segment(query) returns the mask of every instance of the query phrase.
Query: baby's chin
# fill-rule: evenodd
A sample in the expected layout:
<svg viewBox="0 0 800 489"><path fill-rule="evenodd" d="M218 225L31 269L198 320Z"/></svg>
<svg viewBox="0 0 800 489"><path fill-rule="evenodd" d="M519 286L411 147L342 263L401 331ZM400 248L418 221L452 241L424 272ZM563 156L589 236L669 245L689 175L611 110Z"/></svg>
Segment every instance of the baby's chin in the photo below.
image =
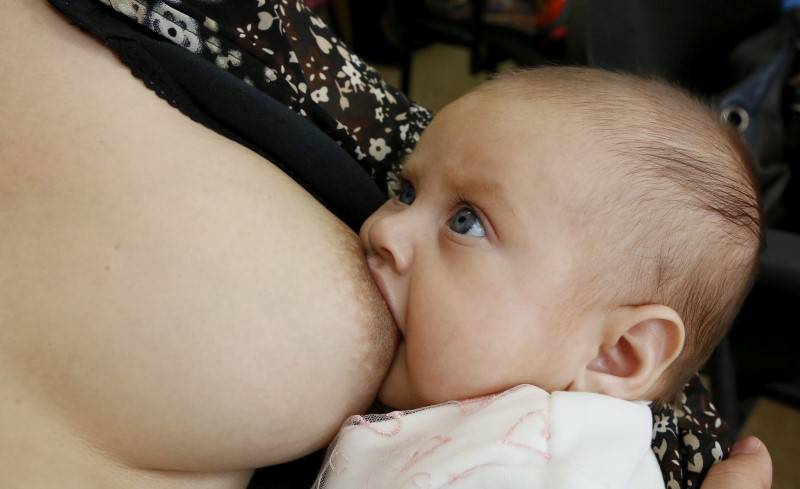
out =
<svg viewBox="0 0 800 489"><path fill-rule="evenodd" d="M401 337L399 345L391 366L379 389L377 397L380 402L386 406L400 410L409 410L429 406L456 399L446 398L433 398L426 395L424 391L419 388L412 379L407 361L407 355L406 344ZM428 395L437 395L441 394L431 390Z"/></svg>
<svg viewBox="0 0 800 489"><path fill-rule="evenodd" d="M413 409L425 405L415 401L413 393L411 392L406 360L406 347L405 343L401 337L395 356L387 374L382 383L379 389L378 396L378 400L385 405L397 409Z"/></svg>

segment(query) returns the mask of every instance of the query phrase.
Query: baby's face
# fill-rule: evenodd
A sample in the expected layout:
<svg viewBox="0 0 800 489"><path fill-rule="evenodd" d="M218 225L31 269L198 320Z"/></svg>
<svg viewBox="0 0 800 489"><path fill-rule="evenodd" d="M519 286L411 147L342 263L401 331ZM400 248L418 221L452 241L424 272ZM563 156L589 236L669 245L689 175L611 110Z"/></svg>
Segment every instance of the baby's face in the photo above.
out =
<svg viewBox="0 0 800 489"><path fill-rule="evenodd" d="M593 261L577 232L586 212L579 197L597 182L581 167L590 153L588 146L575 143L583 138L579 125L571 123L544 103L519 103L502 96L500 101L488 94L473 93L450 105L437 116L404 166L402 188L364 223L360 232L370 267L403 336L393 364L379 394L382 401L399 409L489 394L525 382L550 390L567 390L575 372L595 356L601 333L590 326L592 320L571 306Z"/></svg>

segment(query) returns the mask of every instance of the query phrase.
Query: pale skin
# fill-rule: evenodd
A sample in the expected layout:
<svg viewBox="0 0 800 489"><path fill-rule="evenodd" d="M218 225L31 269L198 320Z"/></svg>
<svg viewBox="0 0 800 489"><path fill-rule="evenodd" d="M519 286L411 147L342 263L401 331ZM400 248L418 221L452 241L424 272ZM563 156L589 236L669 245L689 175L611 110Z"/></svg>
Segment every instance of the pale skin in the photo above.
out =
<svg viewBox="0 0 800 489"><path fill-rule="evenodd" d="M386 404L407 409L435 403L495 393L525 382L550 391L591 391L631 400L649 399L662 373L681 352L685 335L680 315L662 304L626 304L605 300L582 305L582 299L596 283L590 278L598 274L596 249L613 249L617 243L597 243L604 238L580 217L598 212L594 208L610 194L626 190L624 184L607 175L611 157L604 152L602 142L590 140L578 116L546 102L522 101L517 97L477 91L467 95L445 108L434 120L405 164L400 192L366 220L360 231L372 273L382 291L402 334L399 349L379 396Z"/></svg>
<svg viewBox="0 0 800 489"><path fill-rule="evenodd" d="M394 326L370 277L355 235L285 175L257 155L196 124L154 96L96 41L68 24L44 1L13 0L3 3L4 30L0 30L0 306L0 469L4 487L245 489L254 468L291 459L325 445L346 415L365 410L378 388L394 348ZM763 445L716 467L702 489L769 488L769 459Z"/></svg>
<svg viewBox="0 0 800 489"><path fill-rule="evenodd" d="M365 410L372 400L394 350L395 329L369 276L355 235L286 175L256 154L195 123L156 97L102 45L67 22L44 1L17 0L3 5L6 26L0 33L0 224L0 472L3 487L244 488L254 468L293 459L324 446L346 416Z"/></svg>

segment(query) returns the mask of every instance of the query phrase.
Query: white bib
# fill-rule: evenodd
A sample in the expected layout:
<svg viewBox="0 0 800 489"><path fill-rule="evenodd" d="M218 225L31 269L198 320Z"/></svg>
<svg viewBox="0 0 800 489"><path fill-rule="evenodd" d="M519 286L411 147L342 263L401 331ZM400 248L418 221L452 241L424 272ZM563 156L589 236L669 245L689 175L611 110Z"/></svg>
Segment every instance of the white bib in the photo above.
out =
<svg viewBox="0 0 800 489"><path fill-rule="evenodd" d="M593 393L555 392L551 394L535 386L521 385L499 394L467 401L454 401L415 410L378 415L353 416L346 421L330 448L313 489L434 489L438 488L537 489L574 489L607 488L664 489L662 475L651 447L652 421L650 409L645 402L631 402Z"/></svg>

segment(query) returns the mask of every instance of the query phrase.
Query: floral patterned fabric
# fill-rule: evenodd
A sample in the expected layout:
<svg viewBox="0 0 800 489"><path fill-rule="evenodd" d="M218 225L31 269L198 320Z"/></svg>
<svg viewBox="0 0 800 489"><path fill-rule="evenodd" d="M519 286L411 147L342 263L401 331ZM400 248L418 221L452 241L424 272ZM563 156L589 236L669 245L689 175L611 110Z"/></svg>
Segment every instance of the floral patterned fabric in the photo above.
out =
<svg viewBox="0 0 800 489"><path fill-rule="evenodd" d="M698 375L695 375L685 387L678 406L652 407L654 425L651 445L658 458L667 489L698 488L711 466L729 455L732 443L728 429L710 398Z"/></svg>
<svg viewBox="0 0 800 489"><path fill-rule="evenodd" d="M290 0L276 1L258 0L220 1L198 0L99 0L140 24L213 63L266 93L304 117L328 134L355 158L384 191L395 188L401 158L412 150L432 116L428 110L411 102L398 90L386 84L378 73L347 48L318 17L311 12L302 1Z"/></svg>
<svg viewBox="0 0 800 489"><path fill-rule="evenodd" d="M143 27L185 48L266 93L307 119L325 132L353 156L385 192L395 190L403 157L412 150L433 116L428 110L412 102L402 93L386 84L377 72L352 53L301 0L96 0L109 6ZM697 488L712 465L728 455L731 443L727 429L696 375L685 388L681 404L676 407L653 407L652 447L659 460L667 489Z"/></svg>

